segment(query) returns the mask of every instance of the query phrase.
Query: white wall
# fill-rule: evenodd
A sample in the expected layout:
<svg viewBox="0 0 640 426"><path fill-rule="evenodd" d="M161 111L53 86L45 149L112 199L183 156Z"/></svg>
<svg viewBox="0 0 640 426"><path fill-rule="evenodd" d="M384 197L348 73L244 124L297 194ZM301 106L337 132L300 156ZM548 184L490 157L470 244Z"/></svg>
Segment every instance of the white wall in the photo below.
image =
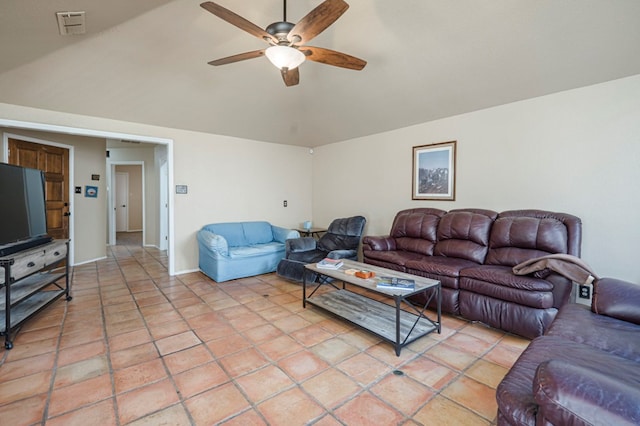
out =
<svg viewBox="0 0 640 426"><path fill-rule="evenodd" d="M640 227L637 220L640 208L637 186L640 181L640 75L632 77L435 121L393 131L315 148L313 169L332 171L313 176L313 220L317 225L327 225L332 218L361 214L369 220L364 232L369 235L387 235L396 212L405 208L432 207L444 209L475 207L496 210L535 208L571 213L581 218L583 223L582 257L601 276L610 276L640 282L637 247L640 236ZM455 201L411 201L412 146L457 140L457 180Z"/></svg>
<svg viewBox="0 0 640 426"><path fill-rule="evenodd" d="M174 129L52 111L0 103L0 118L8 122L14 121L52 126L66 126L78 132L111 132L116 139L120 133L124 139L148 140L153 137L173 140L173 183L188 185L189 191L186 195L175 194L175 188L170 188L174 198L174 239L175 273L197 270L198 260L196 233L204 224L223 221L266 220L274 224L287 227L296 227L311 216L312 157L308 148L295 147ZM106 211L106 204L98 217L105 222L92 228L87 238L93 237L105 247ZM104 147L100 159L104 167ZM86 215L85 220L95 221L92 216ZM283 207L283 200L288 200L288 208ZM141 135L133 139L129 135Z"/></svg>

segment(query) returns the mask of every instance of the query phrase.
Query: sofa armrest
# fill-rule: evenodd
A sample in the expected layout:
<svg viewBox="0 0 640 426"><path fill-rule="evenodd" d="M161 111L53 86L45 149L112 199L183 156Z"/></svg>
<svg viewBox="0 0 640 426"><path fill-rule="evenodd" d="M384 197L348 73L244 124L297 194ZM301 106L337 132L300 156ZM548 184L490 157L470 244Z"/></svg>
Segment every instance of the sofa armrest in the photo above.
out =
<svg viewBox="0 0 640 426"><path fill-rule="evenodd" d="M600 278L594 284L592 304L592 311L597 314L604 315L636 324L640 324L640 309L637 308L640 306L640 285L612 278Z"/></svg>
<svg viewBox="0 0 640 426"><path fill-rule="evenodd" d="M285 244L287 256L289 253L304 252L316 249L316 240L311 237L301 237L299 238L294 238L286 240Z"/></svg>
<svg viewBox="0 0 640 426"><path fill-rule="evenodd" d="M327 257L333 259L350 259L354 260L357 259L357 251L355 250L339 249L340 250L336 250L330 251L327 255Z"/></svg>
<svg viewBox="0 0 640 426"><path fill-rule="evenodd" d="M299 238L300 236L298 231L273 225L271 225L274 238L274 241L279 241L277 242L285 243L286 240L294 238Z"/></svg>
<svg viewBox="0 0 640 426"><path fill-rule="evenodd" d="M228 242L223 236L203 229L203 230L198 231L197 237L199 244L202 248L205 248L213 253L216 253L223 256L228 256Z"/></svg>
<svg viewBox="0 0 640 426"><path fill-rule="evenodd" d="M617 377L612 377L582 366L559 360L552 360L541 363L538 367L534 378L533 389L535 400L539 406L538 415L545 419L538 418L538 424L554 424L591 425L595 424L624 425L640 424L640 391L632 379L625 381Z"/></svg>
<svg viewBox="0 0 640 426"><path fill-rule="evenodd" d="M389 236L365 236L363 239L363 250L385 251L396 250L396 244L395 239Z"/></svg>

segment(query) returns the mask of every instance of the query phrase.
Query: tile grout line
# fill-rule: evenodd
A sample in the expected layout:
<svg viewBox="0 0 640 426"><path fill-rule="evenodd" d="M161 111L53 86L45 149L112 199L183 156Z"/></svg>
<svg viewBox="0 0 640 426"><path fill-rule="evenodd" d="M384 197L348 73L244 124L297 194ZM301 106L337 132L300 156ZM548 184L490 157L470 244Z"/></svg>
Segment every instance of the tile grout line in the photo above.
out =
<svg viewBox="0 0 640 426"><path fill-rule="evenodd" d="M158 355L158 359L162 362L163 368L175 391L179 398L179 402L192 425L195 423L190 412L184 404L185 400L178 387L173 376L167 366L163 356L160 352L156 344L156 339L150 329L146 318L137 299L135 297L133 292L120 263L116 258L116 263L123 276L123 282L129 292L144 325L145 329L151 338L153 346ZM112 372L112 381L114 384L113 393L116 406L116 420L120 425L120 418L117 403L117 394L115 388L115 371ZM172 308L176 310L171 301L158 286L153 277L148 276L156 289L160 291L167 302L171 304ZM146 270L129 248L126 246L129 253L139 266ZM162 407L162 408L146 414L141 418L160 412L169 407ZM136 389L130 389L121 394L124 395ZM135 280L134 283L143 280ZM136 421L140 418L132 420Z"/></svg>

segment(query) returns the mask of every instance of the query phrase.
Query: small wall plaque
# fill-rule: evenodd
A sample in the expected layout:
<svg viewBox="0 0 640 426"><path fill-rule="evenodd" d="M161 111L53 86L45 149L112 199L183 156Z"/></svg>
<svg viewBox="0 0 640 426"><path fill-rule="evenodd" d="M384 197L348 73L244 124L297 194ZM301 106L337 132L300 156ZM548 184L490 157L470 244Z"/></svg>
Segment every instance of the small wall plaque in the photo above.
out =
<svg viewBox="0 0 640 426"><path fill-rule="evenodd" d="M85 186L85 197L92 198L97 198L98 194L98 187L94 186Z"/></svg>
<svg viewBox="0 0 640 426"><path fill-rule="evenodd" d="M99 181L100 179L100 175L98 174L92 174L91 177L92 180L95 181Z"/></svg>
<svg viewBox="0 0 640 426"><path fill-rule="evenodd" d="M188 193L188 189L187 185L176 185L176 194L186 194Z"/></svg>

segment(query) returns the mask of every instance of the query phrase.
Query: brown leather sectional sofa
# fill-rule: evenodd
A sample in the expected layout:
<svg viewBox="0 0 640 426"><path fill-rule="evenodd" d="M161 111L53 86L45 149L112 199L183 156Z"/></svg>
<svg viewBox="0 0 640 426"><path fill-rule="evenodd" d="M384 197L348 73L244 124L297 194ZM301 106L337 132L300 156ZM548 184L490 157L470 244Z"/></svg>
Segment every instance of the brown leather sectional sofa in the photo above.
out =
<svg viewBox="0 0 640 426"><path fill-rule="evenodd" d="M367 236L363 238L363 258L366 263L440 280L442 284L442 311L477 321L529 338L542 335L556 315L559 308L569 300L573 283L557 273L544 270L531 275L514 275L512 267L526 260L552 254L567 254L579 257L581 245L581 220L573 215L539 210L516 210L499 213L482 209L460 209L448 211L430 208L418 208L398 211L388 236Z"/></svg>
<svg viewBox="0 0 640 426"><path fill-rule="evenodd" d="M498 405L497 425L501 426L514 425L639 425L640 419L640 285L611 278L601 278L594 282L594 293L591 307L570 303L563 306L545 335L534 339L514 364L497 388L496 396Z"/></svg>

